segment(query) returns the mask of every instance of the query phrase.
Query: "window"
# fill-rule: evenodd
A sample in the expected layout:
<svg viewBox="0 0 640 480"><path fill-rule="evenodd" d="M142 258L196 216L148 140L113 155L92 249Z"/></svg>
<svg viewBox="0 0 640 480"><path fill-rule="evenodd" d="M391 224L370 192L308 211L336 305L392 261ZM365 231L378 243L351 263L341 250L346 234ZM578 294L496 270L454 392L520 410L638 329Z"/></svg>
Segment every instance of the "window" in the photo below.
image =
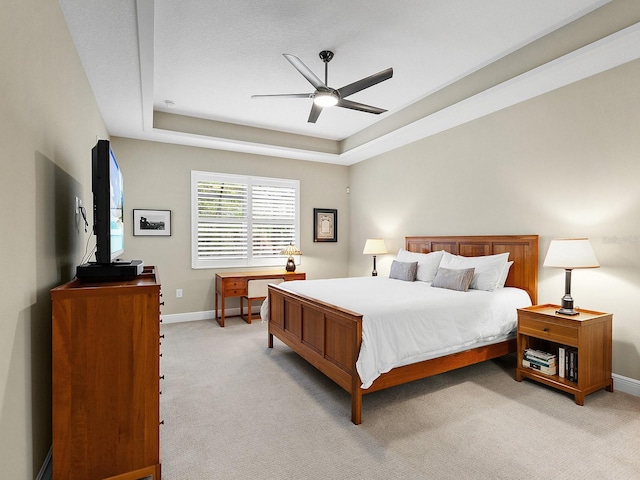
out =
<svg viewBox="0 0 640 480"><path fill-rule="evenodd" d="M282 249L290 243L299 246L299 180L294 180L224 174L197 171L192 171L191 178L192 225L192 268L201 268L284 265Z"/></svg>

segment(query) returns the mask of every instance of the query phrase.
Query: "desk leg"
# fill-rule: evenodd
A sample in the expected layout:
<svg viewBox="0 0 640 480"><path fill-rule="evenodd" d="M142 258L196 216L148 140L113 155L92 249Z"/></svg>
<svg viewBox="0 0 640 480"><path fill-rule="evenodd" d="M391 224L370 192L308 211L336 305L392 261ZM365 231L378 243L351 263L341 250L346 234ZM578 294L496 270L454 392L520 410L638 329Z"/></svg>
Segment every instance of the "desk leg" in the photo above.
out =
<svg viewBox="0 0 640 480"><path fill-rule="evenodd" d="M225 317L225 298L224 294L220 294L221 300L221 308L220 317L218 317L218 293L216 293L216 310L215 315L217 320L221 327L224 327Z"/></svg>

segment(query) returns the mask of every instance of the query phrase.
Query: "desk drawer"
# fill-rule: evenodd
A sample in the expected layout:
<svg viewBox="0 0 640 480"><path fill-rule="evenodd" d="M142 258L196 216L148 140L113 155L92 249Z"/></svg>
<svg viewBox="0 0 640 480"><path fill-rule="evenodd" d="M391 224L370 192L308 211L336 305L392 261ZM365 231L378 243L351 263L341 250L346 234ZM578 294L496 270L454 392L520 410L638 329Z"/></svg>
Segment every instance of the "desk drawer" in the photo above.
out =
<svg viewBox="0 0 640 480"><path fill-rule="evenodd" d="M224 296L227 297L245 296L247 294L247 290L245 286L240 288L225 288L224 292Z"/></svg>
<svg viewBox="0 0 640 480"><path fill-rule="evenodd" d="M232 280L230 279L223 282L223 295L232 297L233 296L241 296L246 295L247 291L247 281L242 279L236 280Z"/></svg>
<svg viewBox="0 0 640 480"><path fill-rule="evenodd" d="M578 329L574 327L552 323L530 318L520 315L518 319L518 333L569 345L577 345L578 339Z"/></svg>

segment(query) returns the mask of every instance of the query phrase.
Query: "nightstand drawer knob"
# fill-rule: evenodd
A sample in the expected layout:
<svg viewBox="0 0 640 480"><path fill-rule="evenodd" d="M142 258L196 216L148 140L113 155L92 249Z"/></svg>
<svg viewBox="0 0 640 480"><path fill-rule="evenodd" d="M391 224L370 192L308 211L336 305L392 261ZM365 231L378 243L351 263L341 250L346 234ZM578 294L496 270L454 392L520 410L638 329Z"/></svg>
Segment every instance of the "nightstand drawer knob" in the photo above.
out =
<svg viewBox="0 0 640 480"><path fill-rule="evenodd" d="M544 332L548 332L550 330L548 329L550 328L547 327L543 328L543 330Z"/></svg>

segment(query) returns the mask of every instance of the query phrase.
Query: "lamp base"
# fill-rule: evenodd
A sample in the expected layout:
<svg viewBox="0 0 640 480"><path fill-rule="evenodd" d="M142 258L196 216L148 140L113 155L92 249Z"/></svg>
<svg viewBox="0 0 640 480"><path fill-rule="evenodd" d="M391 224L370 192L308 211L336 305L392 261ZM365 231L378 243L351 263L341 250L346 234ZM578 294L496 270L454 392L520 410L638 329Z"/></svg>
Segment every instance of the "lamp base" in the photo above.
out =
<svg viewBox="0 0 640 480"><path fill-rule="evenodd" d="M287 272L295 272L296 266L293 257L289 257L287 261L286 266L285 268Z"/></svg>
<svg viewBox="0 0 640 480"><path fill-rule="evenodd" d="M570 276L566 287L566 291L565 295L561 298L561 308L555 312L558 314L573 316L580 313L574 309L574 302L572 297L570 293ZM570 275L570 270L568 270L569 274Z"/></svg>
<svg viewBox="0 0 640 480"><path fill-rule="evenodd" d="M573 316L577 315L580 313L579 312L572 308L571 309L567 308L561 308L555 312L558 314Z"/></svg>

